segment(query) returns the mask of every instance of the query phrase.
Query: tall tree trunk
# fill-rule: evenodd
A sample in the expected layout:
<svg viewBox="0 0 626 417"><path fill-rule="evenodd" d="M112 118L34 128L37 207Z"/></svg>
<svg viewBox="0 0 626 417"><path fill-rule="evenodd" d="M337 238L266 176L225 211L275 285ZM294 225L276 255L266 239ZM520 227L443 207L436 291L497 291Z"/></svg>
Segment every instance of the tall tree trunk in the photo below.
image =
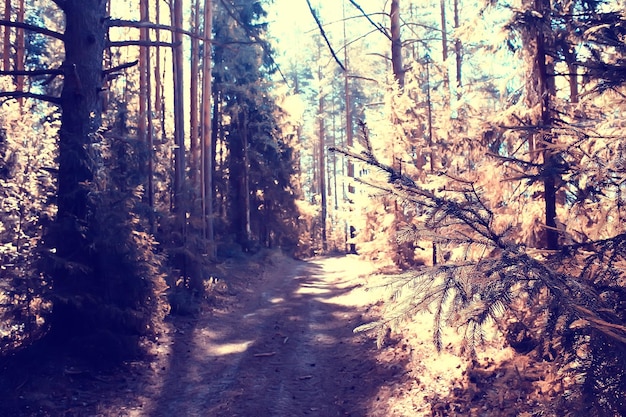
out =
<svg viewBox="0 0 626 417"><path fill-rule="evenodd" d="M84 314L90 314L88 294L98 288L94 278L95 255L91 248L93 218L94 208L89 196L90 188L98 162L97 149L93 146L97 140L97 131L101 123L102 62L106 36L106 3L100 0L67 0L61 3L66 18L65 39L64 83L60 99L62 112L59 134L58 167L57 216L49 242L56 250L57 261L53 262L53 280L54 308L51 320L52 329L59 334L72 335L90 331Z"/></svg>
<svg viewBox="0 0 626 417"><path fill-rule="evenodd" d="M434 173L434 153L433 149L434 139L432 112L430 73L430 63L431 65L430 57L426 56L426 87L427 123L429 155L429 162L430 174ZM433 266L437 264L437 246L435 242L432 242L432 256L431 258Z"/></svg>
<svg viewBox="0 0 626 417"><path fill-rule="evenodd" d="M449 77L447 68L448 68L447 62L449 54L448 48L447 31L446 6L446 0L440 0L440 15L441 23L442 45L442 58L444 65L443 77L444 95L447 98L449 91Z"/></svg>
<svg viewBox="0 0 626 417"><path fill-rule="evenodd" d="M147 122L150 117L147 111L147 105L149 93L147 78L150 71L149 58L149 52L146 46L140 46L139 53L139 110L137 126L138 126L138 139L148 145L147 134ZM148 0L140 0L140 21L149 21L149 9ZM144 27L140 29L140 40L146 43L149 39L149 29ZM152 174L151 169L148 175L150 181ZM148 191L148 200L150 200L150 192ZM151 189L148 185L148 190Z"/></svg>
<svg viewBox="0 0 626 417"><path fill-rule="evenodd" d="M2 55L3 65L3 70L7 71L11 70L10 62L11 54L11 32L12 28L8 26L3 26L3 51ZM11 0L5 0L4 5L4 20L9 21L11 20L12 6Z"/></svg>
<svg viewBox="0 0 626 417"><path fill-rule="evenodd" d="M344 72L344 93L345 107L346 129L346 145L349 149L353 146L354 126L351 109L352 105L351 100L351 95L349 79L349 69L350 67L348 51L348 44L346 30L346 24L345 7L343 7L343 27L344 49L344 65L346 70ZM348 178L355 178L354 163L351 159L347 159L347 172ZM350 183L348 186L348 192L354 194L355 190L354 186ZM342 159L346 159L344 155Z"/></svg>
<svg viewBox="0 0 626 417"><path fill-rule="evenodd" d="M192 31L196 36L191 38L190 81L190 156L189 160L190 174L190 180L191 186L195 194L200 189L199 178L199 173L201 168L200 157L199 116L199 38L198 40L200 21L200 4L199 0L195 0L192 8L193 26ZM192 212L195 212L196 206L195 201Z"/></svg>
<svg viewBox="0 0 626 417"><path fill-rule="evenodd" d="M400 88L403 88L404 84L404 72L402 56L402 47L400 19L400 0L391 0L390 13L391 52L391 56L393 72L396 80Z"/></svg>
<svg viewBox="0 0 626 417"><path fill-rule="evenodd" d="M173 57L174 119L174 143L175 147L174 154L174 209L179 215L180 226L183 227L183 235L184 237L185 217L184 191L185 189L185 170L186 166L185 162L184 105L184 97L183 84L184 80L183 53L183 35L179 31L175 31L173 37L174 38ZM172 0L172 24L175 29L183 29L183 0Z"/></svg>
<svg viewBox="0 0 626 417"><path fill-rule="evenodd" d="M456 84L457 98L461 99L462 77L463 48L461 41L457 36L455 40L454 44L456 63ZM457 31L460 27L459 10L459 0L454 0L454 26Z"/></svg>
<svg viewBox="0 0 626 417"><path fill-rule="evenodd" d="M554 72L552 59L548 53L548 40L545 31L549 30L550 26L549 22L543 22L544 24L535 29L535 42L536 48L534 60L534 73L536 78L537 97L540 101L541 107L539 141L537 141L543 160L543 177L545 208L546 238L546 249L553 250L558 249L558 231L556 225L556 208L558 184L561 178L555 171L558 161L558 154L549 146L553 143L552 120L552 114L551 110L552 100L555 95L554 81L550 74ZM550 19L550 0L534 0L535 10L545 19Z"/></svg>
<svg viewBox="0 0 626 417"><path fill-rule="evenodd" d="M163 78L162 69L163 58L161 46L154 46L154 58L155 62L153 74L154 74L154 92L155 114L155 118L159 123L159 129L161 138L164 143L166 140L166 125L163 95ZM157 0L155 3L155 23L161 23L161 1ZM155 42L159 43L161 40L161 34L158 29L155 33ZM153 184L153 202L158 197L154 195L157 191L154 186L154 181ZM153 232L155 231L156 223L153 226ZM151 151L154 152L154 145ZM153 160L155 159L155 155L153 155Z"/></svg>
<svg viewBox="0 0 626 417"><path fill-rule="evenodd" d="M321 214L320 214L322 250L326 253L327 247L327 230L326 226L327 216L327 212L326 177L325 150L325 138L326 134L325 129L325 110L324 101L325 99L322 85L318 94L318 121L319 125L318 136L318 155L319 179L319 190L321 198ZM322 68L320 65L318 68L318 79L321 81L323 77ZM320 60L321 58L321 49L320 51Z"/></svg>
<svg viewBox="0 0 626 417"><path fill-rule="evenodd" d="M213 197L214 193L213 178L214 155L212 143L212 135L211 128L212 124L211 115L212 81L212 70L211 66L212 52L212 21L213 17L212 6L213 8L212 0L204 0L203 56L202 63L202 125L202 178L203 182L202 191L203 210L205 229L205 237L207 241L207 254L212 261L216 256L216 248L214 234L214 201Z"/></svg>
<svg viewBox="0 0 626 417"><path fill-rule="evenodd" d="M16 44L15 65L15 69L19 71L24 69L25 45L25 41L24 30L18 29L16 32ZM25 16L25 9L24 0L20 0L19 5L17 11L17 21L23 23ZM21 75L16 77L16 87L17 91L25 91L24 86L24 79L25 77ZM18 98L18 102L21 108L23 102L23 98Z"/></svg>
<svg viewBox="0 0 626 417"><path fill-rule="evenodd" d="M231 221L236 242L240 244L244 250L249 246L251 237L250 218L249 172L248 149L248 115L243 106L239 106L241 109L236 116L237 120L232 124L235 128L231 132L229 143L229 149L230 153L229 162L229 178L231 198L230 201Z"/></svg>

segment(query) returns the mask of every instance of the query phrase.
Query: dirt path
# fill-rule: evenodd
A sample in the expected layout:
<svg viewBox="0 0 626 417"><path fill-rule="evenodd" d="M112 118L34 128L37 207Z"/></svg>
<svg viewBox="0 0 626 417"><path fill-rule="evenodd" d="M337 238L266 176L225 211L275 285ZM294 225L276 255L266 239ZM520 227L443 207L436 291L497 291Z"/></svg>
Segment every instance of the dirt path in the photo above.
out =
<svg viewBox="0 0 626 417"><path fill-rule="evenodd" d="M124 368L100 371L75 366L50 352L28 355L20 361L0 360L0 417L297 417L301 416L408 417L483 415L487 416L550 415L550 398L544 403L545 391L553 379L547 366L503 347L498 338L490 342L471 369L467 370L468 360L458 357L461 336L452 330L446 331L446 346L437 354L432 344L432 317L427 315L414 318L378 350L371 335L353 334L352 328L376 318L382 307L375 303L383 295L373 288L366 292L364 284L375 287L386 282L383 276L369 276L374 266L353 256L302 262L280 257L265 260L262 264L227 264L223 272L229 288L215 294L211 304L194 317L170 316L157 342L151 346L152 360L127 364Z"/></svg>
<svg viewBox="0 0 626 417"><path fill-rule="evenodd" d="M127 409L125 415L159 417L182 416L266 417L299 416L365 416L381 385L393 379L401 367L381 367L376 364L374 343L370 338L353 334L352 329L362 322L365 302L358 276L368 271L369 265L354 258L335 258L309 262L282 260L280 267L253 280L243 294L236 294L237 303L228 311L213 312L188 323L188 327L176 331L169 342L162 345L160 354L168 361L158 365L154 385L145 387L134 407Z"/></svg>

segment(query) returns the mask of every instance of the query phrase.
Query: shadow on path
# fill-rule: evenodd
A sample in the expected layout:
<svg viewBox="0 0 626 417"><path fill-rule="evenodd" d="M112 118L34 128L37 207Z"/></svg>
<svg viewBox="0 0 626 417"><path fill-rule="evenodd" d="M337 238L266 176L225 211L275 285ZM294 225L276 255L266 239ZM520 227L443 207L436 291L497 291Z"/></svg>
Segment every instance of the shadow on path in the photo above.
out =
<svg viewBox="0 0 626 417"><path fill-rule="evenodd" d="M352 334L352 329L362 322L362 309L344 301L358 285L355 270L349 272L346 264L336 259L307 262L287 261L276 269L252 281L249 290L237 295L242 304L233 311L219 313L198 320L175 334L158 396L145 405L142 415L153 417L188 416L248 417L253 416L343 416L366 417L369 403L374 401L381 385L393 380L400 367L384 368L376 364L374 342L364 336Z"/></svg>

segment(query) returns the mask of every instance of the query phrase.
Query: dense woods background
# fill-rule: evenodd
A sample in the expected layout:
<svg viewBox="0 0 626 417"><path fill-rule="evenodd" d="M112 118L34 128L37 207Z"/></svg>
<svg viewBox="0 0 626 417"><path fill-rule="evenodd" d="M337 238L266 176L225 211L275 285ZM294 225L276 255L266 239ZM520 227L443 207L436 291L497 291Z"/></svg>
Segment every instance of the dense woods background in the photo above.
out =
<svg viewBox="0 0 626 417"><path fill-rule="evenodd" d="M140 354L140 343L166 314L185 311L220 272L216 265L225 259L251 256L265 249L280 249L296 257L356 251L390 270L406 271L389 279L392 296L386 317L361 329L379 329L379 335L422 310L435 311L435 345L441 346L441 327L446 324L465 329L467 353L481 341L481 326L494 321L516 350L556 364L564 393L554 407L574 414L617 415L625 411L626 370L624 188L625 25L623 1L382 1L302 2L275 2L239 0L106 1L100 0L6 1L2 1L0 95L0 258L0 349L6 353L43 343L60 344L95 361L118 361ZM279 25L286 15L296 25Z"/></svg>

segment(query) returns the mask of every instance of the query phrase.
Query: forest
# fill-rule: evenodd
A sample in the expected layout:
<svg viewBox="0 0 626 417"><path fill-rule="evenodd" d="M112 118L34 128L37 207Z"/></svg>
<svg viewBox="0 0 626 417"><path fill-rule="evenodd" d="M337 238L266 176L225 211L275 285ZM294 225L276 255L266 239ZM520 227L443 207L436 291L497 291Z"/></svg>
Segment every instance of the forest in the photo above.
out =
<svg viewBox="0 0 626 417"><path fill-rule="evenodd" d="M626 3L621 0L137 0L1 0L0 14L0 372L18 368L35 355L109 368L147 359L146 350L172 317L196 317L206 309L218 283L274 265L277 256L299 260L343 257L370 262L383 283L379 314L351 326L357 337L372 337L382 349L420 315L429 314L428 342L436 353L446 349L451 329L461 338L456 354L475 364L492 332L516 355L551 371L527 384L544 401L531 412L511 399L516 416L626 416L626 195L626 117ZM444 405L432 403L429 415L510 415L469 413L452 394ZM0 380L0 395L17 387ZM19 415L83 415L25 412ZM0 406L0 415L17 411ZM253 293L256 280L245 278ZM514 368L520 381L524 370Z"/></svg>

